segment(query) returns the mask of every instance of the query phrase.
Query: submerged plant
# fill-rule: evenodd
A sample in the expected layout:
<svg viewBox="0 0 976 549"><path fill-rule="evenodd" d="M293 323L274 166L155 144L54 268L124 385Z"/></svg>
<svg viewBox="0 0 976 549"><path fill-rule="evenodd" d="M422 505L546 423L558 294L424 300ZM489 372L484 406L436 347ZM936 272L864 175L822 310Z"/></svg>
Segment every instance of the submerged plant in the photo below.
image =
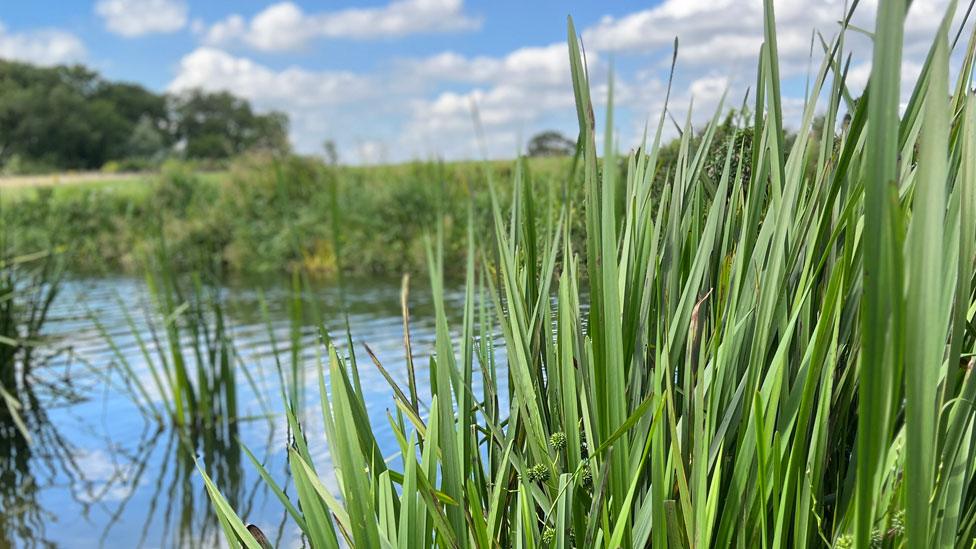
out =
<svg viewBox="0 0 976 549"><path fill-rule="evenodd" d="M748 139L727 138L720 168L706 162L723 109L693 142L689 117L664 189L656 189L663 113L652 143L625 157L626 177L599 168L589 82L575 31L570 22L569 50L579 123L579 170L568 184L584 187L584 204L565 201L540 223L524 169L516 168L511 213L504 216L492 181L493 238L477 241L469 228L463 319L452 333L445 308L441 232L427 245L437 329L427 408L389 377L396 407L389 418L399 446L397 457L384 459L369 420L354 358L344 359L330 344L319 382L322 414L339 493L327 489L314 465L293 409L288 412L296 443L288 452L299 506L276 485L272 487L313 547L467 547L536 547L539 541L559 547L755 547L866 546L953 547L976 537L975 380L969 367L975 344L973 278L976 253L976 107L970 90L976 38L967 42L956 88L949 90L951 2L909 102L899 109L904 0L880 1L871 82L856 103L847 87L844 43L850 12L813 78L796 139L787 145L784 132L773 4L768 0L754 107ZM260 547L211 480L204 476L229 543ZM602 165L616 165L610 86ZM584 250L574 251L571 217L584 208ZM505 341L506 364L497 363L490 341L496 329ZM845 108L852 116L839 135L834 131ZM820 132L812 131L818 109L825 110Z"/></svg>

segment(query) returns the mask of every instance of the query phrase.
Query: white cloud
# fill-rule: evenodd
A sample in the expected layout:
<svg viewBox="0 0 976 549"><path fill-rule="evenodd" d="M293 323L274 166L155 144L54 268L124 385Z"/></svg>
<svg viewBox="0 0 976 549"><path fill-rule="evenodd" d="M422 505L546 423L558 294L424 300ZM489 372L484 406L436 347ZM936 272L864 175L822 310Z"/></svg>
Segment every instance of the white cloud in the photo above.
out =
<svg viewBox="0 0 976 549"><path fill-rule="evenodd" d="M247 34L247 25L243 17L234 13L225 19L214 24L208 29L203 28L204 38L204 43L212 45L219 45L228 44Z"/></svg>
<svg viewBox="0 0 976 549"><path fill-rule="evenodd" d="M666 0L658 6L619 17L608 16L583 31L584 45L595 50L641 53L669 51L675 37L679 38L679 64L684 65L707 65L710 69L732 73L754 66L763 40L763 2L758 0ZM777 0L774 4L779 61L785 77L802 72L807 66L814 31L819 31L828 40L838 33L849 2L845 0ZM926 49L946 7L948 0L915 0L912 4L906 23L906 55ZM873 31L877 0L863 0L859 5L853 19L854 25ZM864 53L870 52L869 42L861 34L850 32L848 36L850 46ZM822 52L817 41L813 48L814 59L819 60Z"/></svg>
<svg viewBox="0 0 976 549"><path fill-rule="evenodd" d="M239 14L233 14L211 26L203 39L206 44L219 46L242 43L260 51L293 51L303 48L316 38L379 39L422 33L451 32L480 28L480 19L465 14L463 0L393 0L385 6L372 8L354 8L314 14L305 13L301 7L290 1L281 2L269 6L248 21Z"/></svg>
<svg viewBox="0 0 976 549"><path fill-rule="evenodd" d="M716 104L729 87L730 81L727 76L710 75L705 77L700 78L692 82L689 87L690 95L697 101L712 103Z"/></svg>
<svg viewBox="0 0 976 549"><path fill-rule="evenodd" d="M759 0L665 0L655 7L619 16L608 16L583 30L583 43L590 51L613 52L620 56L647 60L648 66L623 87L630 91L623 102L641 113L649 113L654 124L662 107L659 94L643 92L642 81L658 82L665 77L674 38L679 38L678 60L669 111L680 121L694 96L693 122L699 125L713 115L720 93L717 78L725 78L723 89L728 89L726 107L738 106L749 88L754 88L758 55L763 39L763 2ZM820 32L828 43L839 31L841 21L850 2L846 0L775 0L776 34L783 94L784 115L787 125L798 124L803 102L804 75L817 70L824 56L819 40L812 42L814 31ZM920 67L947 7L948 0L915 0L906 18L902 83L902 96L910 94L918 76ZM856 94L861 91L869 75L872 47L871 40L861 32L849 31L845 39L846 51L853 54L848 83ZM873 32L878 0L861 0L852 21L858 28ZM645 119L630 120L634 127L631 135L639 136ZM956 30L965 10L957 8L952 33Z"/></svg>
<svg viewBox="0 0 976 549"><path fill-rule="evenodd" d="M52 65L79 61L85 58L86 50L81 40L76 36L68 32L56 29L40 29L19 33L9 33L0 21L0 58L10 59L28 62L41 65Z"/></svg>
<svg viewBox="0 0 976 549"><path fill-rule="evenodd" d="M357 159L360 164L368 165L373 164L382 164L389 161L389 153L387 144L382 141L376 140L364 140L359 143L357 147Z"/></svg>
<svg viewBox="0 0 976 549"><path fill-rule="evenodd" d="M346 124L350 116L361 116L375 96L371 78L344 71L312 71L296 67L276 70L246 58L235 56L215 48L201 47L183 57L178 66L177 74L168 87L168 91L175 92L196 88L212 91L228 91L251 102L259 110L279 110L288 114L291 122L291 138L296 147L305 152L316 152L326 135L342 134L335 129L341 119Z"/></svg>
<svg viewBox="0 0 976 549"><path fill-rule="evenodd" d="M277 104L303 107L342 103L361 98L370 91L366 78L347 72L316 72L294 67L276 71L243 57L237 57L215 48L203 47L191 52L180 61L178 74L169 86L170 91L178 91L193 88L200 88L211 91L226 90L261 105L273 106Z"/></svg>
<svg viewBox="0 0 976 549"><path fill-rule="evenodd" d="M907 59L902 61L901 74L901 89L903 98L906 99L910 96L916 82L921 73L923 66L921 63ZM864 88L869 80L871 69L871 62L864 62L850 68L846 81L847 86L855 93L859 94Z"/></svg>
<svg viewBox="0 0 976 549"><path fill-rule="evenodd" d="M111 32L128 38L159 33L171 33L181 30L187 23L188 8L185 0L99 0L95 7L95 11L103 20L107 29Z"/></svg>
<svg viewBox="0 0 976 549"><path fill-rule="evenodd" d="M484 148L489 157L511 157L531 135L546 128L576 135L576 118L566 43L522 47L501 55L467 55L451 51L416 59L396 59L377 72L322 71L268 66L215 47L202 47L183 58L170 90L198 87L229 90L248 99L261 109L279 109L289 114L292 122L291 135L298 151L317 152L323 139L334 138L345 161L368 163L423 157L464 158L481 157L482 149L475 132L472 109L476 107L484 132ZM762 39L761 1L749 0L666 0L656 8L605 19L583 30L594 100L600 117L606 95L607 51L619 58L615 87L616 116L622 150L638 142L647 122L652 135L662 108L673 37L678 34L682 41L668 110L680 125L693 102L692 122L696 130L715 113L720 98L727 92L725 107L739 107L748 87L754 87L756 58ZM367 38L457 28L446 16L435 24L407 23L405 18L390 18L390 13L424 6L453 14L469 25L473 20L463 13L461 0L395 0L384 7L311 14L288 2L272 5L251 19L235 14L201 31L204 42L247 45L262 51L296 50L321 37ZM783 87L782 102L788 125L797 123L803 106L804 75L810 62L811 28L820 29L829 41L843 12L844 0L827 0L813 5L799 0L776 0L777 32ZM903 90L913 84L946 0L915 0L907 22ZM870 42L863 34L850 32L846 45L854 53L849 82L857 91L870 71ZM871 29L877 0L863 0L854 21L862 28ZM812 55L814 71L822 55L817 44ZM674 135L673 123L667 121L664 138Z"/></svg>
<svg viewBox="0 0 976 549"><path fill-rule="evenodd" d="M563 43L555 43L548 46L520 48L500 57L481 56L467 57L451 52L401 63L402 72L422 81L466 83L478 86L470 91L444 91L431 98L415 100L412 104L412 113L406 125L404 143L415 147L415 154L426 156L434 155L478 157L482 153L476 139L473 115L475 108L484 133L486 152L489 156L513 156L521 143L543 123L554 123L556 118L565 125L573 122L574 104L567 45ZM599 60L591 56L591 69L599 66Z"/></svg>
<svg viewBox="0 0 976 549"><path fill-rule="evenodd" d="M526 47L518 49L502 57L479 56L475 57L466 57L453 52L446 52L422 59L403 62L401 68L417 77L432 80L478 83L497 82L567 85L571 84L567 44L561 42L542 47ZM590 57L591 64L596 62L596 57Z"/></svg>

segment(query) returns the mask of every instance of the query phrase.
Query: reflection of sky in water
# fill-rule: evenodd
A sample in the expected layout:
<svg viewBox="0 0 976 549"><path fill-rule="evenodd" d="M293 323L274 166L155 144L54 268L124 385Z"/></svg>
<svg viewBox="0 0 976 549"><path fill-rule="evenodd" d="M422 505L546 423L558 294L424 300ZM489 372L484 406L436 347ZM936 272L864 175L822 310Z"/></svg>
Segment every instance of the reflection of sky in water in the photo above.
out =
<svg viewBox="0 0 976 549"><path fill-rule="evenodd" d="M159 399L136 338L127 324L122 307L129 311L147 345L154 345L147 327L146 288L141 279L119 277L71 282L65 286L54 308L48 330L71 349L54 357L37 374L38 379L68 381L78 399L55 394L54 386L37 392L47 418L45 430L51 434L31 449L27 479L37 486L35 509L0 503L7 524L24 523L25 513L41 511L43 530L28 528L33 539L10 533L18 546L33 546L43 539L64 547L136 547L213 546L221 535L199 476L174 432L146 419L134 403L121 373L108 365L118 362L112 350L87 316L89 311L105 328L143 382L153 400ZM237 284L227 291L229 320L237 352L254 379L257 393L241 374L237 378L240 422L236 435L282 484L287 485L287 439L279 381L266 320L261 311L261 291L257 287ZM382 451L399 468L398 447L386 414L396 412L390 387L361 346L365 341L405 392L408 388L403 343L399 279L363 282L349 281L345 299L367 410ZM248 458L231 442L229 452L197 440L194 451L245 521L257 523L272 541L287 547L298 545L299 535L274 494L267 490ZM305 406L302 413L310 450L325 485L335 491L318 392L317 354L327 361L326 349L316 346L317 328L310 323L302 328L303 349L301 359ZM434 347L433 309L425 278L416 278L411 287L411 340L421 401L429 401L429 359ZM276 346L285 371L289 371L291 331L288 307L290 297L286 283L264 288ZM335 287L323 286L310 293L342 355L348 354L340 295ZM459 330L464 293L452 291L447 298L452 330ZM481 395L479 367L475 364L475 395ZM504 371L499 371L500 392L506 395ZM265 418L265 406L273 412L272 420ZM504 345L496 339L496 350Z"/></svg>

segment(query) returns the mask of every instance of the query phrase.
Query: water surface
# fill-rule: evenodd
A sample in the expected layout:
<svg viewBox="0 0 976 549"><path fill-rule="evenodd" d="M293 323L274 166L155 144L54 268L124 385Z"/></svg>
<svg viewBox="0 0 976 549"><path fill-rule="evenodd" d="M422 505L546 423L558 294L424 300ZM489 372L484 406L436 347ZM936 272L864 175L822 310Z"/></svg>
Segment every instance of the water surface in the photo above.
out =
<svg viewBox="0 0 976 549"><path fill-rule="evenodd" d="M36 438L29 447L9 432L0 432L0 547L208 547L224 544L194 460L204 466L245 521L257 523L278 547L302 546L300 535L274 494L268 490L235 440L245 444L282 484L288 484L286 454L288 435L282 413L282 391L275 358L291 363L290 291L287 282L237 283L223 289L235 347L253 380L253 385L237 372L240 423L229 434L182 437L166 423L147 416L133 400L133 387L122 374L117 354L96 326L99 322L147 386L152 386L144 357L123 312L130 313L143 340L153 345L147 287L141 278L113 277L66 282L56 302L47 331L51 339L38 361L27 420ZM361 347L366 342L403 388L407 380L400 302L400 279L350 281L341 296L336 285L320 284L303 294L304 310L318 309L342 354L350 353L345 338L346 312L369 414L383 452L393 456L398 447L385 413L393 406L389 386ZM318 357L326 354L313 321L302 320L300 361L304 388L303 422L316 466L327 486L332 485L328 447L323 435L317 386ZM428 384L428 357L433 353L433 308L425 280L415 280L410 291L411 337L421 395ZM462 292L448 292L448 310L455 325L464 300ZM267 304L267 317L262 312L262 302Z"/></svg>

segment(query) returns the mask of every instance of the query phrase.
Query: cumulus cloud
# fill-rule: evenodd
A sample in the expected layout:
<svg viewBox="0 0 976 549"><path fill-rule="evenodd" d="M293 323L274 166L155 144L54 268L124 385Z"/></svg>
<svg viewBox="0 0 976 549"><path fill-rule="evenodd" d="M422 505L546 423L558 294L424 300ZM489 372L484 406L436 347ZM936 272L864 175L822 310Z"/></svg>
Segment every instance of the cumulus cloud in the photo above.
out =
<svg viewBox="0 0 976 549"><path fill-rule="evenodd" d="M452 52L446 52L427 58L402 62L404 73L425 81L475 84L474 89L465 92L443 91L433 97L412 102L410 118L405 127L404 134L407 143L429 147L425 154L440 154L448 156L479 156L482 144L490 156L510 156L516 153L525 133L537 130L541 122L558 118L563 122L572 122L571 114L575 113L567 46L564 42L540 47L520 48L500 57L482 56L468 57ZM475 135L473 114L476 109L484 134L485 143L478 144ZM590 61L594 67L599 63L593 56Z"/></svg>
<svg viewBox="0 0 976 549"><path fill-rule="evenodd" d="M419 77L447 81L480 83L489 82L516 82L524 84L552 84L561 85L570 83L569 70L568 51L566 43L561 42L542 47L526 47L515 50L503 57L480 56L468 57L452 52L445 52L422 59L407 61L402 64L404 69ZM591 58L590 63L596 62L596 58Z"/></svg>
<svg viewBox="0 0 976 549"><path fill-rule="evenodd" d="M360 163L365 165L376 164L382 164L389 161L389 156L388 145L382 141L374 140L363 140L357 144L356 150L357 156L356 160Z"/></svg>
<svg viewBox="0 0 976 549"><path fill-rule="evenodd" d="M233 14L212 25L203 37L206 44L220 46L242 43L257 50L274 52L299 50L317 38L340 38L364 40L397 37L420 33L453 32L480 28L481 20L464 13L463 0L394 0L385 6L370 8L355 8L319 13L305 13L300 6L290 1L280 2L267 7L248 21L240 14Z"/></svg>
<svg viewBox="0 0 976 549"><path fill-rule="evenodd" d="M671 58L670 54L674 38L680 39L674 92L669 109L680 120L694 96L694 122L701 124L713 114L722 89L728 90L726 106L735 106L755 84L756 65L763 37L763 2L751 0L665 0L657 6L623 15L605 17L582 30L583 42L590 51L613 52L618 56L647 60L647 65L630 84L626 103L656 118L661 107L658 95L640 90L641 74L653 83L662 78ZM774 4L779 65L783 86L784 117L788 125L798 123L803 101L804 75L817 69L824 53L814 33L818 32L828 41L838 33L849 2L845 0L776 0ZM948 4L948 0L915 0L906 18L902 80L902 95L909 95ZM848 82L855 94L861 91L870 73L872 45L870 39L861 32L848 31L844 47L853 56ZM879 0L861 0L851 22L858 28L873 32ZM957 8L952 32L957 29L965 10ZM644 119L631 121L642 128ZM641 134L635 129L631 135Z"/></svg>
<svg viewBox="0 0 976 549"><path fill-rule="evenodd" d="M670 48L675 36L680 40L679 61L687 65L710 65L710 69L736 72L743 66L753 66L763 40L763 2L751 0L666 0L658 6L618 17L607 16L583 32L584 43L590 48L603 51L634 52L656 52ZM822 0L814 3L804 0L777 0L774 5L777 25L777 42L780 63L786 76L804 71L809 59L814 31L819 32L828 40L839 32L848 2L844 0ZM947 4L947 0L915 0L906 20L906 53L926 48ZM854 14L853 23L861 28L872 29L878 0L863 0ZM856 33L848 33L852 45L865 52L870 51L867 40ZM814 58L819 58L819 46L814 50Z"/></svg>
<svg viewBox="0 0 976 549"><path fill-rule="evenodd" d="M901 74L901 86L902 94L906 99L911 93L917 80L921 73L923 67L922 63L908 59L902 61ZM871 69L871 62L864 62L850 68L845 84L855 93L861 93L869 80Z"/></svg>
<svg viewBox="0 0 976 549"><path fill-rule="evenodd" d="M370 77L345 71L313 71L293 66L280 70L276 70L247 58L236 56L213 47L201 47L183 57L179 63L176 75L168 87L168 91L176 93L195 88L211 91L227 91L249 100L259 110L279 110L289 115L291 122L291 138L296 147L306 152L316 151L323 139L340 122L345 124L368 111L369 100L375 99L376 88Z"/></svg>
<svg viewBox="0 0 976 549"><path fill-rule="evenodd" d="M343 160L366 163L435 156L447 158L510 157L536 132L553 128L572 136L576 134L576 119L566 43L522 47L500 55L469 55L450 50L426 57L394 59L377 72L315 71L297 67L273 68L214 46L202 47L183 58L169 89L226 89L250 99L258 108L283 110L291 116L293 142L302 152L315 152L326 137L336 140ZM663 108L673 36L679 35L682 43L668 111L681 124L693 104L692 124L697 129L714 114L724 94L726 108L740 105L748 87L754 86L756 57L763 38L761 4L752 0L666 0L655 8L601 19L583 31L598 116L607 93L607 56L616 56L615 101L620 147L626 149L638 142L647 124L655 125ZM245 44L263 51L295 50L322 36L365 38L460 27L457 23L410 24L403 18L388 19L391 12L421 5L460 17L464 27L474 21L463 13L461 0L395 0L384 7L311 14L288 2L272 5L251 19L236 14L200 31L206 42L225 44ZM819 29L829 41L844 11L844 0L825 0L814 5L798 0L776 0L777 34L783 82L782 104L788 125L799 121L810 54L812 29ZM903 89L910 90L947 0L915 0L907 22ZM862 33L850 32L846 46L855 52L848 81L856 93L870 74L870 42ZM871 30L877 0L862 0L854 23ZM477 108L485 139L478 141L472 114ZM818 44L813 53L814 70L821 56ZM667 121L664 136L674 135L674 125ZM350 22L365 18L372 22L358 26Z"/></svg>
<svg viewBox="0 0 976 549"><path fill-rule="evenodd" d="M342 71L331 71L317 72L294 67L276 71L246 58L235 56L215 48L202 47L185 56L180 62L177 76L169 86L170 91L179 91L194 88L200 88L210 91L227 90L261 105L311 106L341 103L363 98L369 91L368 80L364 77Z"/></svg>
<svg viewBox="0 0 976 549"><path fill-rule="evenodd" d="M18 33L9 33L0 21L0 58L10 59L28 62L41 65L52 65L79 61L85 58L86 50L81 40L76 36L68 32L56 29L41 29Z"/></svg>
<svg viewBox="0 0 976 549"><path fill-rule="evenodd" d="M103 19L105 26L111 32L129 38L161 33L171 33L181 30L186 25L188 16L188 8L185 0L99 0L95 7L96 14Z"/></svg>

